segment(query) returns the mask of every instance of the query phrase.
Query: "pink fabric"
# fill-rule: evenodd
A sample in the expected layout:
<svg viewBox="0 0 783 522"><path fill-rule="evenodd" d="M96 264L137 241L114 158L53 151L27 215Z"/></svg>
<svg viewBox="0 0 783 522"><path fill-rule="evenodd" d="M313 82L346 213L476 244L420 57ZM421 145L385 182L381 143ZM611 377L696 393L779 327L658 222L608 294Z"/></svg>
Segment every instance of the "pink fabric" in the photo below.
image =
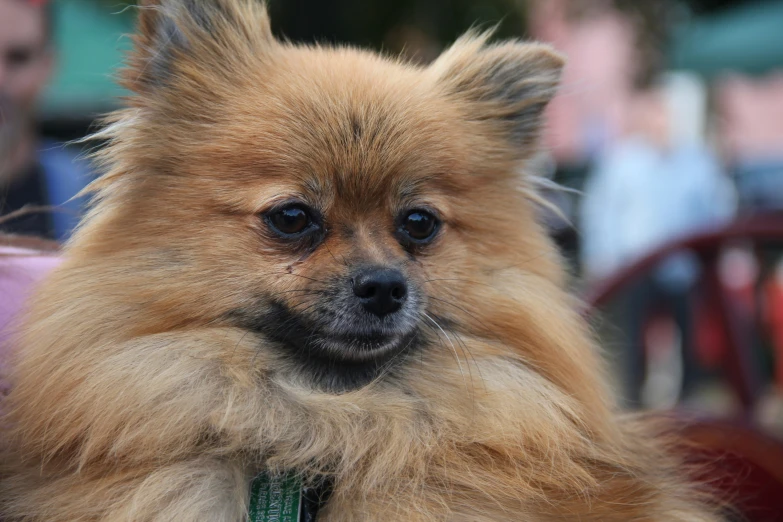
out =
<svg viewBox="0 0 783 522"><path fill-rule="evenodd" d="M35 251L19 248L0 246L0 392L4 392L7 388L3 376L5 372L9 349L10 340L13 336L15 320L18 314L23 308L25 302L33 288L49 271L59 264L60 260L56 255L44 255Z"/></svg>

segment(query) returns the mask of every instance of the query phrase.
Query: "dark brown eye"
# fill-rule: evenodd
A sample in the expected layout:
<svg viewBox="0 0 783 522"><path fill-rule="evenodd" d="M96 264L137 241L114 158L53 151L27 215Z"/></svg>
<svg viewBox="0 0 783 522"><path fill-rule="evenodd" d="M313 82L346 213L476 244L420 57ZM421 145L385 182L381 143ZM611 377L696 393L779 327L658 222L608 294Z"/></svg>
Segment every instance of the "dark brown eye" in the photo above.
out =
<svg viewBox="0 0 783 522"><path fill-rule="evenodd" d="M310 212L304 207L300 205L291 205L273 211L266 216L269 224L273 230L284 237L297 236L311 229L313 225L313 221Z"/></svg>
<svg viewBox="0 0 783 522"><path fill-rule="evenodd" d="M437 218L430 212L423 210L414 210L407 213L402 219L401 228L403 233L415 242L420 243L428 242L433 239L438 230L439 222Z"/></svg>

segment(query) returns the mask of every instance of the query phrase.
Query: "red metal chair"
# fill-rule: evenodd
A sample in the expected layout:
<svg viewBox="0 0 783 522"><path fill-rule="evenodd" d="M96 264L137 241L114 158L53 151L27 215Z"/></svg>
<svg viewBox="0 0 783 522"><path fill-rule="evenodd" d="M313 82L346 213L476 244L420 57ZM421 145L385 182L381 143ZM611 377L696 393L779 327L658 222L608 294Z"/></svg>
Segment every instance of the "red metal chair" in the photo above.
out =
<svg viewBox="0 0 783 522"><path fill-rule="evenodd" d="M751 241L757 250L772 247L783 247L783 213L741 219L726 227L669 244L591 289L585 298L590 311L603 308L671 254L685 250L695 253L701 261L703 272L699 286L699 316L709 322L712 331L708 341L717 344L714 352L722 354L719 366L742 407L735 418L719 419L696 417L691 413L677 412L676 416L681 423L683 439L693 444L693 459L704 465L700 478L707 480L725 498L731 500L740 515L749 522L770 522L783 520L783 442L764 432L752 422L752 416L763 388L762 373L753 356L752 343L755 320L722 282L719 270L719 258L724 247L734 241Z"/></svg>

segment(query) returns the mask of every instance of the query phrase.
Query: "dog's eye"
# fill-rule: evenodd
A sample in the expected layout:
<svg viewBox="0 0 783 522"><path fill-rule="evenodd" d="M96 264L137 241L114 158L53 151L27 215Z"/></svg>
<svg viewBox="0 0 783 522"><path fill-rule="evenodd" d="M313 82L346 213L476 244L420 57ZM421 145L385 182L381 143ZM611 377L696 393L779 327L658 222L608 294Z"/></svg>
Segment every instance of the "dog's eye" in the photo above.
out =
<svg viewBox="0 0 783 522"><path fill-rule="evenodd" d="M294 204L273 211L267 215L267 220L272 229L279 234L285 237L294 236L301 234L311 228L313 224L313 220L310 213L303 205Z"/></svg>
<svg viewBox="0 0 783 522"><path fill-rule="evenodd" d="M439 220L431 213L425 210L418 209L410 211L403 217L400 228L405 235L417 243L426 243L433 239L437 232L439 225Z"/></svg>

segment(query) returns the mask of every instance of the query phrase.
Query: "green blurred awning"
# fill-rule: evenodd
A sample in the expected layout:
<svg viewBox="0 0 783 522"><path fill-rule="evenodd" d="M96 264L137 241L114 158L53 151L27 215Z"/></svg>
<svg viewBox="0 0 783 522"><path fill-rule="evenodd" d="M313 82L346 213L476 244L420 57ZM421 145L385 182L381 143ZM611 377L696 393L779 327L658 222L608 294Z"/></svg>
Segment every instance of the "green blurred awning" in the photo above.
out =
<svg viewBox="0 0 783 522"><path fill-rule="evenodd" d="M114 83L114 74L123 60L123 53L131 46L128 34L132 31L135 12L133 8L127 9L124 2L100 2L93 0L58 0L53 3L55 10L55 39L58 55L57 69L52 82L44 94L42 101L42 112L44 117L84 118L110 109L116 106L118 96L122 96L125 92Z"/></svg>
<svg viewBox="0 0 783 522"><path fill-rule="evenodd" d="M783 0L750 2L715 15L695 19L690 23L675 31L670 57L670 68L691 70L707 77L711 77L726 71L734 71L754 75L760 75L775 69L783 69Z"/></svg>

